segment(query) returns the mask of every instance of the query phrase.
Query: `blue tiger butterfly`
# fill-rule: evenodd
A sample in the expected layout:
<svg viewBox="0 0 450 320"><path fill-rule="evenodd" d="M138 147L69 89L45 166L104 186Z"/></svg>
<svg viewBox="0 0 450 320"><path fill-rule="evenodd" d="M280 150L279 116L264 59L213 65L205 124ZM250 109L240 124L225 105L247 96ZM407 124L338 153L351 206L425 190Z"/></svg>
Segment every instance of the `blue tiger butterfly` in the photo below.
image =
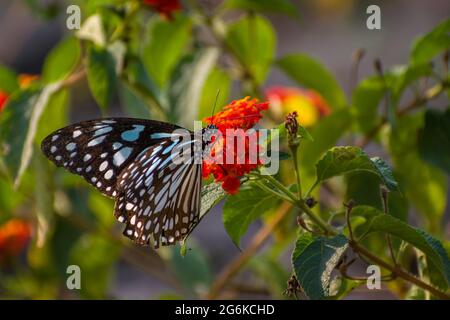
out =
<svg viewBox="0 0 450 320"><path fill-rule="evenodd" d="M189 144L194 148L199 137L190 130L191 139L187 142L180 137L174 137L172 133L181 127L167 123L150 120L127 118L106 118L77 123L55 131L43 140L41 147L43 152L54 164L82 177L105 195L115 199L114 215L118 221L125 224L124 235L139 244L152 245L157 248L161 245L171 245L183 240L199 222L202 171L201 162L190 161L179 163L172 161L176 149ZM210 139L202 139L201 147L203 151L211 143ZM202 138L207 129L216 129L214 124L202 129Z"/></svg>

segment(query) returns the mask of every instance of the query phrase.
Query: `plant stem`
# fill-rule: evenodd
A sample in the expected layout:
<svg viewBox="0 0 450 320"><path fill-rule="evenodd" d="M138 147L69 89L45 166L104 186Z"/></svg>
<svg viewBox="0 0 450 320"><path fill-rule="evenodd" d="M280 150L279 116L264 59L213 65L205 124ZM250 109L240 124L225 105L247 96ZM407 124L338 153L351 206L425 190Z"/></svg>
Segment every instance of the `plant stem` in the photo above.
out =
<svg viewBox="0 0 450 320"><path fill-rule="evenodd" d="M450 295L437 289L429 284L426 283L412 275L407 272L401 268L397 266L392 265L375 255L359 244L354 242L350 242L350 246L356 251L360 253L378 265L392 272L393 274L430 292L438 298L447 300L450 299Z"/></svg>
<svg viewBox="0 0 450 320"><path fill-rule="evenodd" d="M302 190L300 172L300 165L298 155L298 146L297 144L289 145L292 156L292 161L294 162L295 176L296 174L297 189L298 199L302 199Z"/></svg>

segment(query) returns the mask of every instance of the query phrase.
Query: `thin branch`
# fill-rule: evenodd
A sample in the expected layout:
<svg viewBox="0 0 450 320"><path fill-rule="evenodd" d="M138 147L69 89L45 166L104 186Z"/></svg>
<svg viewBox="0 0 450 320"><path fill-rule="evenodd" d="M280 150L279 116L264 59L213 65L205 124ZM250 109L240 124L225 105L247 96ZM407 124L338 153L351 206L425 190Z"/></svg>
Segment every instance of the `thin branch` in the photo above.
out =
<svg viewBox="0 0 450 320"><path fill-rule="evenodd" d="M398 117L403 116L416 109L424 105L428 102L436 98L448 88L448 84L437 84L427 90L423 96L416 98L404 107L399 109L396 113ZM369 144L375 137L378 133L388 122L387 117L382 117L378 125L368 132L363 139L359 142L357 144L358 147L363 148Z"/></svg>
<svg viewBox="0 0 450 320"><path fill-rule="evenodd" d="M218 276L212 285L209 292L206 296L207 299L214 299L218 297L224 289L246 264L250 259L263 245L270 237L272 235L273 231L287 215L292 207L292 204L287 202L283 202L276 214L270 222L260 229L252 239L249 245L242 252L242 253L229 263Z"/></svg>

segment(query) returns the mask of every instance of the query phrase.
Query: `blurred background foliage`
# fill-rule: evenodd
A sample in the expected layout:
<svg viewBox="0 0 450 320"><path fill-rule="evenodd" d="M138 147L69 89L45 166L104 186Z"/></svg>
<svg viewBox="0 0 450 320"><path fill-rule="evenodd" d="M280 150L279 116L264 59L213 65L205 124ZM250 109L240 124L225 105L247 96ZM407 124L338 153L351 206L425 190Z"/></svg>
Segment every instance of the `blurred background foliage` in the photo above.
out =
<svg viewBox="0 0 450 320"><path fill-rule="evenodd" d="M450 38L449 6L448 2L394 1L379 3L382 11L382 30L370 31L365 27L367 1L291 1L286 0L164 1L112 0L66 1L13 0L0 3L0 152L0 298L66 299L83 298L158 298L165 299L209 297L236 298L287 298L283 293L291 273L290 256L297 234L296 209L261 195L255 211L245 216L235 204L249 195L245 189L211 211L193 234L184 257L179 254L180 248L153 249L137 247L123 237L113 215L113 202L96 192L78 177L55 168L40 153L39 144L50 132L73 122L101 116L125 116L165 120L190 128L194 120L210 116L218 89L220 108L232 99L250 95L272 103L263 123L267 128L280 124L288 112L297 111L301 123L309 129L315 141L303 141L300 157L302 180L307 187L315 181L315 164L330 147L343 144L359 146L372 156L380 156L391 164L401 191L389 195L389 213L396 218L422 228L440 240L449 252L448 175L450 171L450 130L448 54ZM320 204L314 209L325 218L338 222L343 219L342 203L352 198L356 204L382 209L377 178L369 173L357 173L330 180L311 193ZM427 292L399 281L388 282L379 292L369 292L355 280L339 278L335 297L355 298L427 298ZM394 245L401 254L402 264L421 276L427 267L419 252L395 238ZM82 271L81 291L66 289L67 265L78 264ZM66 27L67 8L71 3L81 7L81 30L68 31ZM388 257L383 234L364 239L365 246L381 257ZM283 162L278 177L287 185L294 182L291 162ZM241 241L242 255L226 235L222 221L222 210L225 227L235 243ZM364 273L365 264L352 265L356 273ZM227 221L240 222L239 230L227 225ZM355 214L354 227L364 217ZM433 282L433 272L426 271L435 286L442 282Z"/></svg>

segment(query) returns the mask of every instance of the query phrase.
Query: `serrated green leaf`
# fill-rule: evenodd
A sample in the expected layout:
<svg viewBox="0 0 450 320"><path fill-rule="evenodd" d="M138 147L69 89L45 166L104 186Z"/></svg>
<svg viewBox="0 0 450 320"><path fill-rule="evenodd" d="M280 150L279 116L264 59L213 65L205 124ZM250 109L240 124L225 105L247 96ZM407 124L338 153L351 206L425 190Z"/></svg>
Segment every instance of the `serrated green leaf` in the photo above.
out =
<svg viewBox="0 0 450 320"><path fill-rule="evenodd" d="M410 60L414 63L427 63L431 60L438 54L449 48L450 48L450 19L447 19L438 25L430 32L416 39L412 47Z"/></svg>
<svg viewBox="0 0 450 320"><path fill-rule="evenodd" d="M91 47L88 51L87 77L90 90L95 100L102 109L106 109L109 105L116 88L116 82L115 65L114 60L110 53L107 50L99 48Z"/></svg>
<svg viewBox="0 0 450 320"><path fill-rule="evenodd" d="M192 23L188 17L181 15L177 15L175 19L169 20L156 16L149 21L147 32L147 38L142 51L142 56L143 62L150 76L160 88L164 87L169 79L177 63L183 54L189 41L192 28Z"/></svg>
<svg viewBox="0 0 450 320"><path fill-rule="evenodd" d="M287 15L298 19L299 15L297 9L289 0L226 0L223 5L225 9L234 9L249 10L258 12L269 13L279 13Z"/></svg>
<svg viewBox="0 0 450 320"><path fill-rule="evenodd" d="M297 240L294 251L292 255L292 263L294 271L298 281L306 295L311 299L326 299L330 294L331 273L348 247L348 241L346 237L342 235L338 235L332 238L319 237L311 235L310 233L302 233Z"/></svg>
<svg viewBox="0 0 450 320"><path fill-rule="evenodd" d="M265 79L269 70L271 64L274 58L276 46L276 34L270 21L259 15L254 16L245 17L229 25L227 30L226 39L227 45L236 53L243 64L247 67L254 78L258 83L262 83Z"/></svg>
<svg viewBox="0 0 450 320"><path fill-rule="evenodd" d="M299 84L307 88L317 90L333 108L340 108L346 105L346 101L345 94L333 75L318 61L306 54L291 54L282 58L277 61L277 66L291 78Z"/></svg>
<svg viewBox="0 0 450 320"><path fill-rule="evenodd" d="M334 147L326 153L324 157L316 164L316 174L317 178L313 188L320 183L330 178L354 172L363 171L372 173L378 176L383 184L385 184L389 189L394 191L398 189L397 183L394 179L390 168L381 158L369 158L360 148L354 147Z"/></svg>
<svg viewBox="0 0 450 320"><path fill-rule="evenodd" d="M201 207L199 217L201 218L213 207L226 197L227 194L219 183L213 182L209 184L202 187L201 196Z"/></svg>
<svg viewBox="0 0 450 320"><path fill-rule="evenodd" d="M224 226L228 234L235 244L239 247L241 237L243 236L252 222L259 218L270 209L277 204L277 198L273 195L263 190L262 190L252 183L249 183L246 188L241 188L238 194L227 198L227 199L223 208L223 220Z"/></svg>
<svg viewBox="0 0 450 320"><path fill-rule="evenodd" d="M422 130L419 131L418 145L420 157L425 160L425 161L442 169L448 174L450 174L450 109L443 112L436 110L427 110L425 114L425 124Z"/></svg>
<svg viewBox="0 0 450 320"><path fill-rule="evenodd" d="M81 49L77 39L73 37L69 37L58 44L48 55L46 59L43 67L42 76L42 80L47 83L49 83L64 79L67 76L72 72L80 59Z"/></svg>
<svg viewBox="0 0 450 320"><path fill-rule="evenodd" d="M397 237L407 242L420 250L426 255L429 262L434 268L440 272L445 283L440 283L439 286L447 289L450 284L450 260L445 250L439 241L424 231L419 229L414 228L403 222L389 215L379 215L373 219L370 226L370 232L384 232Z"/></svg>

